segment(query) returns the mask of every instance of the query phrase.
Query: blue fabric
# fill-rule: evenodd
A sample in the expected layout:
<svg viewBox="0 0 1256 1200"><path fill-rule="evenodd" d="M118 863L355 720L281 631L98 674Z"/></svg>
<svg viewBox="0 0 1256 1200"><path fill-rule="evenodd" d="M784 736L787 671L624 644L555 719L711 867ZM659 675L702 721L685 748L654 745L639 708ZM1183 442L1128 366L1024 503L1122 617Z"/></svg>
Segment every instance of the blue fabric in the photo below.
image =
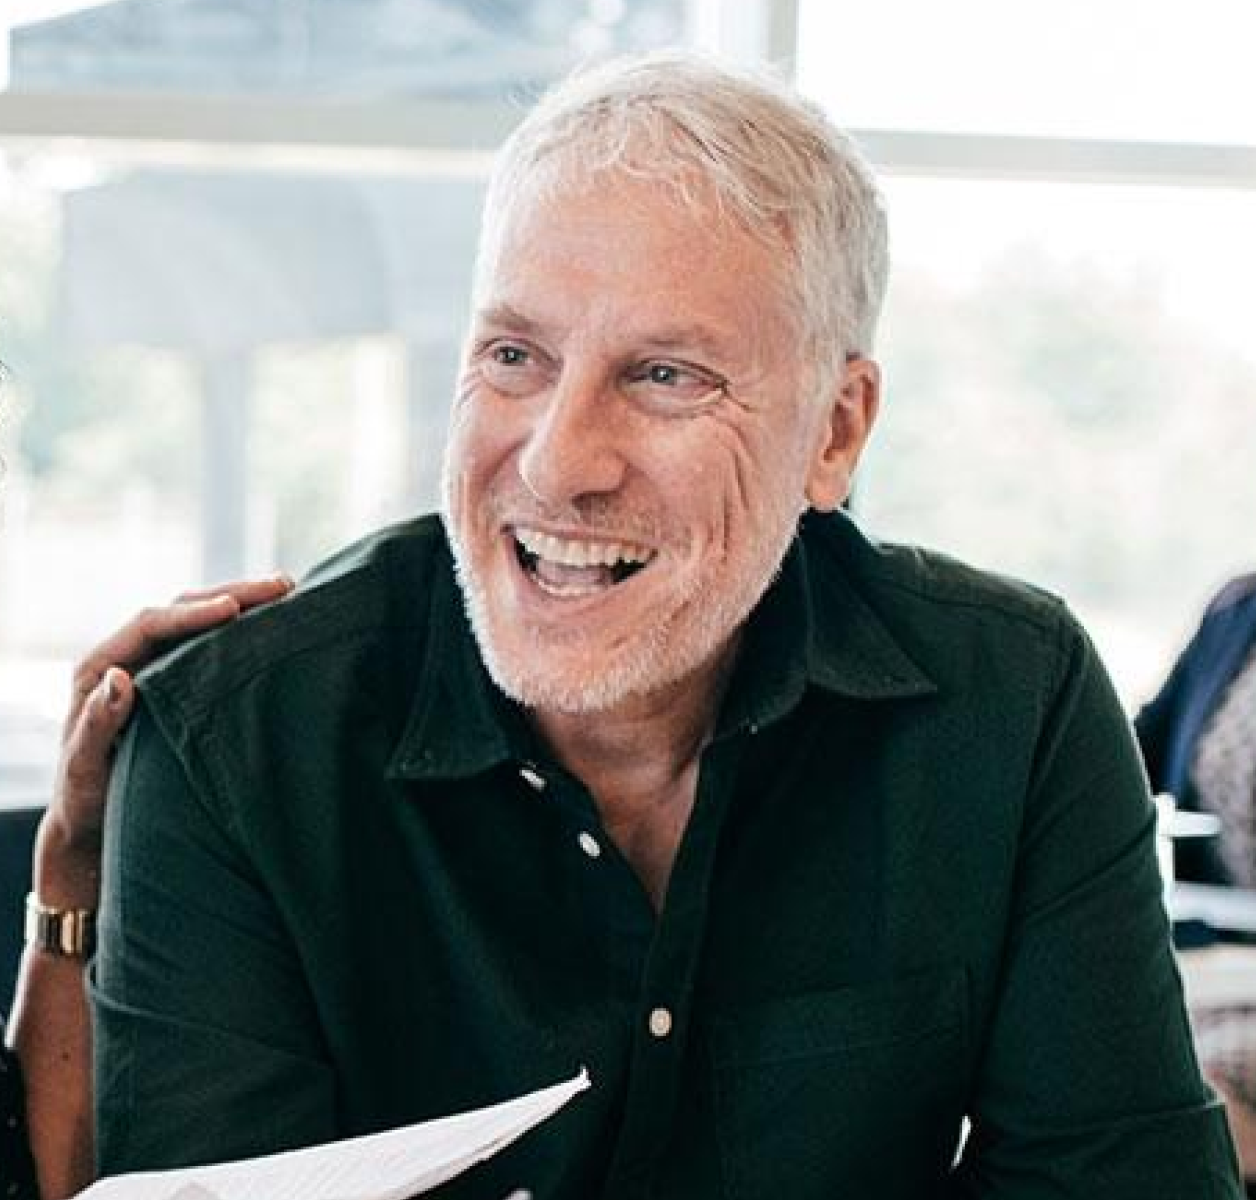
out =
<svg viewBox="0 0 1256 1200"><path fill-rule="evenodd" d="M1197 810L1201 807L1190 775L1198 741L1209 719L1256 642L1256 573L1230 581L1211 601L1194 636L1182 652L1158 694L1136 715L1135 726L1153 790L1172 793L1183 808ZM1177 867L1180 878L1223 884L1231 882L1213 840L1194 839L1179 844Z"/></svg>

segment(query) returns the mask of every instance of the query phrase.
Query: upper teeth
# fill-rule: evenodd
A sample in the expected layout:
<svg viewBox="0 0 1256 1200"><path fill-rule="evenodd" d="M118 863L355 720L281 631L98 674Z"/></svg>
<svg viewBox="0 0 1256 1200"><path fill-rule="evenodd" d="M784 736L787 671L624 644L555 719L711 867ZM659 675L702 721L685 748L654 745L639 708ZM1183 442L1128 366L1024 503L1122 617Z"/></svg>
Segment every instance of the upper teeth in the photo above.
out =
<svg viewBox="0 0 1256 1200"><path fill-rule="evenodd" d="M527 552L557 564L574 567L606 566L613 567L620 563L645 564L653 555L653 551L618 541L590 541L555 537L538 531L516 528L514 535Z"/></svg>

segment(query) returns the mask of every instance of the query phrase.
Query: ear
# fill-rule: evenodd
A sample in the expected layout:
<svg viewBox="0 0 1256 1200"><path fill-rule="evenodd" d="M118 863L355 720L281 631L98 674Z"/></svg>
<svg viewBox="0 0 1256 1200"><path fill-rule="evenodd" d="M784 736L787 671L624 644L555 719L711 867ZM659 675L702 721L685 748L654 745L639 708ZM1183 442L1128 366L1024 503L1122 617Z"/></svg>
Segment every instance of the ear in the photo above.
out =
<svg viewBox="0 0 1256 1200"><path fill-rule="evenodd" d="M850 494L855 470L874 423L879 408L881 385L879 366L867 357L853 356L847 359L834 385L834 394L828 401L813 454L805 491L806 498L812 507L820 511L832 511L838 508Z"/></svg>

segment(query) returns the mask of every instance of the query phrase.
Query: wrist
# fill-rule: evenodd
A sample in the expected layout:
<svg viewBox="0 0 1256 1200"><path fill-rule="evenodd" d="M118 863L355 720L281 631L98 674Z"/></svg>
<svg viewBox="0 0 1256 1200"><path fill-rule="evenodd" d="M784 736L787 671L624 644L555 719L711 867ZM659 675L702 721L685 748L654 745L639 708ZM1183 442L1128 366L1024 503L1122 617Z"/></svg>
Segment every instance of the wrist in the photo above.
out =
<svg viewBox="0 0 1256 1200"><path fill-rule="evenodd" d="M99 900L101 848L100 832L98 828L85 834L71 829L50 811L41 822L36 836L32 868L32 890L40 903L57 909L94 909Z"/></svg>

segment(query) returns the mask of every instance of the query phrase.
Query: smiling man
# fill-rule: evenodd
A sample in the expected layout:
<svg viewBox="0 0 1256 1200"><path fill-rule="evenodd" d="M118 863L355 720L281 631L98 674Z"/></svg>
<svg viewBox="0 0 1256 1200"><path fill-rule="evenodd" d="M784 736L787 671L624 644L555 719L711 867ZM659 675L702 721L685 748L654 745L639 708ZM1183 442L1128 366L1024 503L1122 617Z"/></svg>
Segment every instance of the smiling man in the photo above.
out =
<svg viewBox="0 0 1256 1200"><path fill-rule="evenodd" d="M622 62L574 78L541 102L504 148L488 194L465 354L447 453L444 512L368 538L316 572L292 598L176 653L141 682L142 711L119 757L96 988L101 1163L109 1172L239 1156L378 1129L508 1097L590 1067L593 1089L547 1125L441 1193L478 1198L525 1186L542 1199L960 1197L1206 1200L1240 1195L1222 1112L1199 1079L1160 901L1151 806L1126 723L1089 643L1055 599L924 552L874 543L840 512L880 400L871 342L885 279L884 217L869 168L820 114L778 86L680 56Z"/></svg>

